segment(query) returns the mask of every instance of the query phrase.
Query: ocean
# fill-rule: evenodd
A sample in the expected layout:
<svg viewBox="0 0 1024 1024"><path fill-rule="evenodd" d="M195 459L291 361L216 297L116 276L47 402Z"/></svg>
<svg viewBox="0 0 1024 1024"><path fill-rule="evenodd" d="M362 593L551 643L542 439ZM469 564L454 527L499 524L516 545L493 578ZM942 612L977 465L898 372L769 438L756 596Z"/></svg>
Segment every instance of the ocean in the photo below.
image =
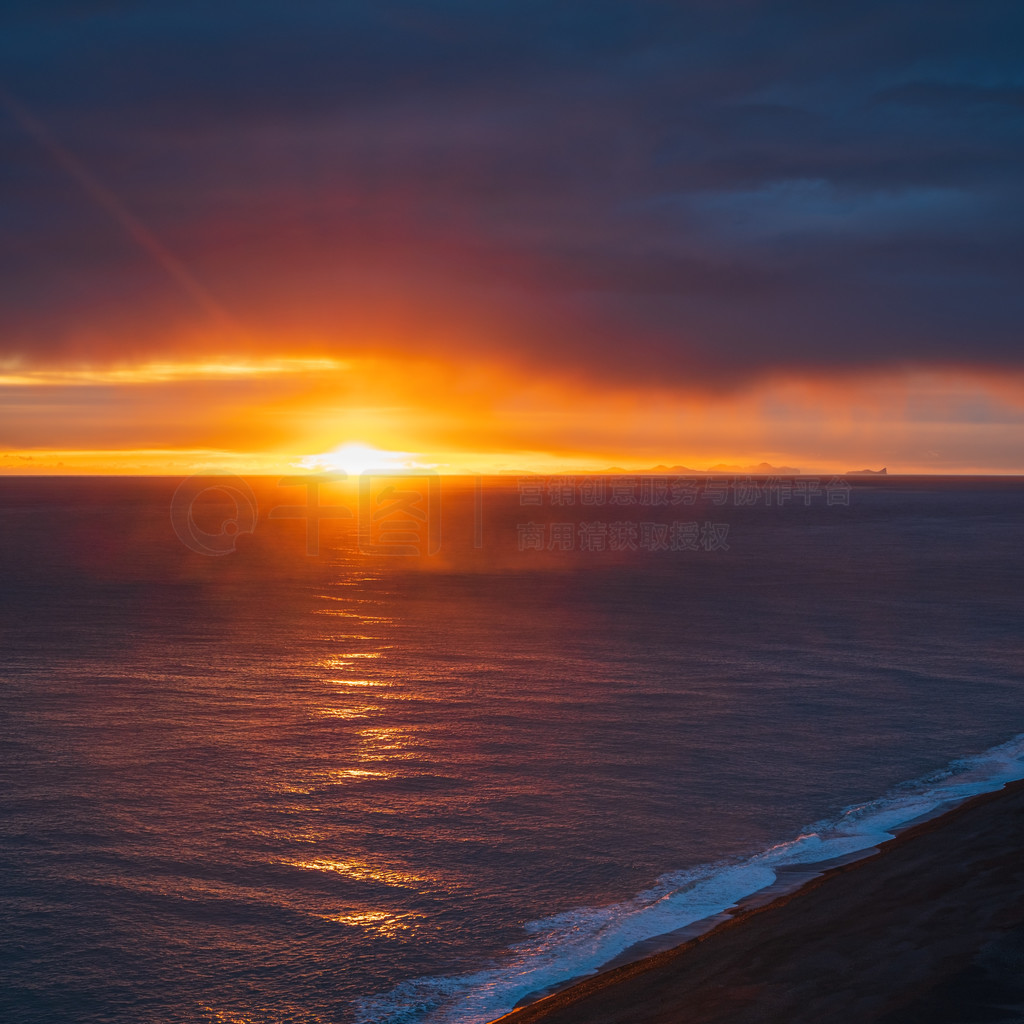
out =
<svg viewBox="0 0 1024 1024"><path fill-rule="evenodd" d="M483 1024L521 1000L682 933L802 866L869 849L903 824L1024 774L1024 486L1022 478L561 478L457 478L314 480L0 478L0 678L2 682L1 1017L10 1022L224 1022L258 1024Z"/></svg>

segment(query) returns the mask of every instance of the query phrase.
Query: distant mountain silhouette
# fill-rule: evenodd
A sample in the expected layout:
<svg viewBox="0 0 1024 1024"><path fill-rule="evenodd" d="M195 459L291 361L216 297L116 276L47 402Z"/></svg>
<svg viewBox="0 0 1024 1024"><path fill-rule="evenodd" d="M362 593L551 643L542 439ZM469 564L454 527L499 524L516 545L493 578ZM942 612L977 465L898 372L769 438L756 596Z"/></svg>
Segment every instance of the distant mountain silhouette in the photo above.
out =
<svg viewBox="0 0 1024 1024"><path fill-rule="evenodd" d="M847 471L846 475L887 475L887 468L884 467L878 470L866 469L851 471Z"/></svg>
<svg viewBox="0 0 1024 1024"><path fill-rule="evenodd" d="M790 476L800 474L800 469L787 466L774 466L764 462L755 465L743 466L718 464L709 468L708 473L719 473L735 475L740 474L746 475L769 476L783 475Z"/></svg>
<svg viewBox="0 0 1024 1024"><path fill-rule="evenodd" d="M704 470L695 469L681 465L671 466L660 464L650 469L628 470L618 467L613 467L600 471L598 475L697 475L702 476L713 475L791 476L800 474L800 469L786 466L774 466L763 462L756 465L742 466L738 465L717 464Z"/></svg>

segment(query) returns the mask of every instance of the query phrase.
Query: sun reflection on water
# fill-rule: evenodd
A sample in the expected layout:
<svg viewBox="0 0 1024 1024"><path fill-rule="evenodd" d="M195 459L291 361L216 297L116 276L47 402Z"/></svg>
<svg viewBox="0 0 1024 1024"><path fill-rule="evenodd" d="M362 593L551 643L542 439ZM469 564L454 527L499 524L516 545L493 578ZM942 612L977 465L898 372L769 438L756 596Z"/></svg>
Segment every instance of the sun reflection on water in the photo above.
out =
<svg viewBox="0 0 1024 1024"><path fill-rule="evenodd" d="M357 881L371 881L394 887L411 889L419 891L424 887L436 888L440 880L432 877L405 872L391 867L377 867L364 861L338 859L327 857L318 857L303 859L280 858L279 863L306 870L338 874Z"/></svg>
<svg viewBox="0 0 1024 1024"><path fill-rule="evenodd" d="M365 929L386 937L395 937L402 933L414 930L416 926L415 921L421 919L421 915L407 914L398 914L387 911L348 911L334 914L319 914L315 915L323 920L338 924Z"/></svg>

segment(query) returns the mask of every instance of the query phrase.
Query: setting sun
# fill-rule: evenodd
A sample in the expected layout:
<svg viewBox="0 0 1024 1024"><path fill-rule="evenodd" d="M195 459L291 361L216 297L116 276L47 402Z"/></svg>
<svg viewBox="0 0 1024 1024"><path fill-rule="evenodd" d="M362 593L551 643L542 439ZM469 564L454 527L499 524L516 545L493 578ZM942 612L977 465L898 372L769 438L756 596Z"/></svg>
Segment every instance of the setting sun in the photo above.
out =
<svg viewBox="0 0 1024 1024"><path fill-rule="evenodd" d="M377 472L427 468L425 464L417 462L413 457L414 453L379 449L361 442L348 442L337 447L329 452L304 457L299 462L299 466L304 469L323 472L343 472L353 477L366 472Z"/></svg>

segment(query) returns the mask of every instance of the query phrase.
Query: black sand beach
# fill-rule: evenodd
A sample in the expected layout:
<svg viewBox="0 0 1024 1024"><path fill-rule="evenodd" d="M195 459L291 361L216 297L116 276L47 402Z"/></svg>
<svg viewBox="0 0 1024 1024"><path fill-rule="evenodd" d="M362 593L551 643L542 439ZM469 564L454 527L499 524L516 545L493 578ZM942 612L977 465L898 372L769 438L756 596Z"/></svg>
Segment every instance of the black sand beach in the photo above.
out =
<svg viewBox="0 0 1024 1024"><path fill-rule="evenodd" d="M865 859L833 869L796 891L760 908L745 911L701 937L670 950L593 977L500 1018L503 1024L706 1024L713 1022L877 1022L881 1024L1004 1024L1024 1021L1024 781L976 798L941 816L909 829Z"/></svg>

